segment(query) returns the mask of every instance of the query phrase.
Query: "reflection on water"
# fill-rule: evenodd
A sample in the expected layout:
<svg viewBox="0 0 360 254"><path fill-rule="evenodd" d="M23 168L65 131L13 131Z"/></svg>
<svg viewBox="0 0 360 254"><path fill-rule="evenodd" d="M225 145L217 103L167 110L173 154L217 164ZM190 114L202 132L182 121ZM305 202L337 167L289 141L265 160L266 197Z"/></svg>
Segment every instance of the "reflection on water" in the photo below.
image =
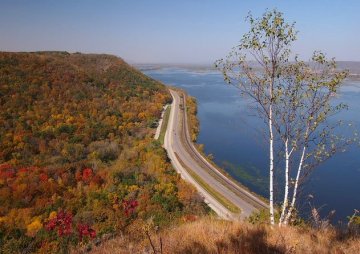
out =
<svg viewBox="0 0 360 254"><path fill-rule="evenodd" d="M267 190L268 186L268 170L267 147L263 133L264 123L254 115L248 101L241 97L239 91L235 88L225 84L220 73L210 70L194 71L176 68L164 68L144 71L144 73L166 84L182 88L197 99L198 105L198 116L200 123L200 133L198 139L199 143L205 144L205 153L214 155L214 161L235 178L252 190L266 197L268 196ZM301 207L305 216L309 207L307 196L310 192L314 197L310 202L317 207L322 207L321 211L323 216L332 210L336 210L334 220L340 220L353 213L353 209L360 209L360 148L352 147L345 153L339 154L325 163L313 173L301 195L303 200ZM344 87L341 94L336 100L347 103L351 109L340 114L341 118L348 121L352 121L355 125L360 126L360 82L348 82ZM275 191L281 187L275 186Z"/></svg>

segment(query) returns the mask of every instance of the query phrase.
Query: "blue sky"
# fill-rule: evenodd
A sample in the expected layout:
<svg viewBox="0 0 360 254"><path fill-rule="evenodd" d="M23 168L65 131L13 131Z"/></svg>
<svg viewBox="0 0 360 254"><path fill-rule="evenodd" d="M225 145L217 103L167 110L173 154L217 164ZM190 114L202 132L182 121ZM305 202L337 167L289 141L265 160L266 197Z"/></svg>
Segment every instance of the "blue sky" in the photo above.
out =
<svg viewBox="0 0 360 254"><path fill-rule="evenodd" d="M262 15L266 8L276 8L284 13L288 22L296 21L296 26L299 31L298 40L292 49L306 60L314 50L321 50L338 60L360 61L360 0L236 0L232 1L208 0L177 1L165 0L102 0L36 0L30 1L0 0L0 50L9 51L59 50L115 54L132 63L210 63L226 55L232 46L236 45L248 27L244 19L249 10L256 16Z"/></svg>

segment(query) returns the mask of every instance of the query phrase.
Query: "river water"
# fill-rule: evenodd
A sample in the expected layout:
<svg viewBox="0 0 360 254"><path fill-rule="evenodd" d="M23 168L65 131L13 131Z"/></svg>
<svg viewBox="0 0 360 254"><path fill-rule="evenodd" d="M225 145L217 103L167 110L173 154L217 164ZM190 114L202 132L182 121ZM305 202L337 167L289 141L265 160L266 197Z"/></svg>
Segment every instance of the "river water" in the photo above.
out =
<svg viewBox="0 0 360 254"><path fill-rule="evenodd" d="M182 88L197 99L198 107L198 118L200 122L200 131L197 142L205 145L204 149L206 154L212 154L216 163L227 171L230 175L256 193L268 198L268 150L263 134L264 123L253 114L249 102L242 97L237 89L224 83L222 76L219 72L205 69L200 70L192 69L166 67L142 71L147 75L166 84ZM358 146L352 146L344 153L338 154L317 168L311 175L300 193L300 200L299 207L304 218L308 218L311 207L319 208L322 217L326 217L330 211L335 210L335 214L331 217L332 222L346 221L346 217L352 214L355 208L360 210L360 150ZM360 82L347 81L338 100L344 102L349 106L349 110L341 113L338 117L347 121L351 121L354 126L360 126ZM275 192L279 193L280 185L275 185Z"/></svg>

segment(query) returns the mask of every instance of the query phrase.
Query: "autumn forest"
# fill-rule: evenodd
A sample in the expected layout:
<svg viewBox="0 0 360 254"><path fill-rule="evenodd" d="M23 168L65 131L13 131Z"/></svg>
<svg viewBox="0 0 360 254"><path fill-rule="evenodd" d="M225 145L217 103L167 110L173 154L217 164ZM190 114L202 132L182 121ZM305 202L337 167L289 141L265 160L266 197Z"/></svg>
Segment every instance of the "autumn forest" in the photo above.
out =
<svg viewBox="0 0 360 254"><path fill-rule="evenodd" d="M209 213L208 209L193 187L183 181L172 167L163 148L153 137L163 106L172 99L164 85L145 76L115 56L59 52L35 52L31 53L0 53L0 237L1 253L58 252L67 252L72 245L91 246L119 234L129 235L134 238L142 237L145 226L161 227L181 221L192 216Z"/></svg>

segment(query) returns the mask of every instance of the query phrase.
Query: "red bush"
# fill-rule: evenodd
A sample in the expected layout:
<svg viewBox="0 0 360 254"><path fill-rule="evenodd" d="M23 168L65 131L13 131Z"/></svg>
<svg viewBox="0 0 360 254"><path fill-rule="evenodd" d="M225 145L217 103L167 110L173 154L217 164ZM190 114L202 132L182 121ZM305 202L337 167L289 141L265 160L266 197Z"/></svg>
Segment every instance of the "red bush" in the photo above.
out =
<svg viewBox="0 0 360 254"><path fill-rule="evenodd" d="M45 173L41 173L39 176L40 181L45 182L48 180L48 175Z"/></svg>
<svg viewBox="0 0 360 254"><path fill-rule="evenodd" d="M84 237L88 236L89 237L92 239L94 239L96 236L96 231L89 226L90 225L84 224L78 224L77 228L78 230L78 234L80 241L82 241Z"/></svg>
<svg viewBox="0 0 360 254"><path fill-rule="evenodd" d="M0 179L2 179L13 178L15 175L15 171L13 167L11 165L7 164L1 164L0 167Z"/></svg>
<svg viewBox="0 0 360 254"><path fill-rule="evenodd" d="M57 228L57 232L59 237L70 235L72 232L72 221L73 217L71 213L69 212L60 211L55 218L51 219L46 223L45 228L49 231L51 231Z"/></svg>
<svg viewBox="0 0 360 254"><path fill-rule="evenodd" d="M20 168L19 170L18 168L18 173L27 173L28 172L28 168Z"/></svg>
<svg viewBox="0 0 360 254"><path fill-rule="evenodd" d="M89 183L91 179L93 176L93 172L91 168L85 168L82 173L82 180L86 182L87 183Z"/></svg>
<svg viewBox="0 0 360 254"><path fill-rule="evenodd" d="M135 211L135 210L138 205L138 201L136 200L124 200L123 199L122 204L124 211L125 215L128 216L132 215Z"/></svg>

